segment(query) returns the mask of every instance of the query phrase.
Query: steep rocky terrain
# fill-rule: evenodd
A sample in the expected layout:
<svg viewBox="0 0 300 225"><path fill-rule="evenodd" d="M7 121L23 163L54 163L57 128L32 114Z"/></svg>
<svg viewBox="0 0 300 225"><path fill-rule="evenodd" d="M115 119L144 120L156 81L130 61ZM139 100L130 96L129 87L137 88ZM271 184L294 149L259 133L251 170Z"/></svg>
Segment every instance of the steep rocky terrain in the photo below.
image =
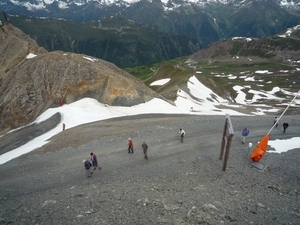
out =
<svg viewBox="0 0 300 225"><path fill-rule="evenodd" d="M51 106L57 106L60 102L69 103L85 97L91 97L96 99L102 103L111 105L130 106L148 101L155 97L161 97L146 86L140 81L124 71L112 64L102 60L83 55L58 51L52 52L48 52L44 49L39 47L34 41L23 33L18 29L9 24L5 24L0 31L0 94L0 114L1 118L0 127L1 132L26 124L32 121L39 115Z"/></svg>

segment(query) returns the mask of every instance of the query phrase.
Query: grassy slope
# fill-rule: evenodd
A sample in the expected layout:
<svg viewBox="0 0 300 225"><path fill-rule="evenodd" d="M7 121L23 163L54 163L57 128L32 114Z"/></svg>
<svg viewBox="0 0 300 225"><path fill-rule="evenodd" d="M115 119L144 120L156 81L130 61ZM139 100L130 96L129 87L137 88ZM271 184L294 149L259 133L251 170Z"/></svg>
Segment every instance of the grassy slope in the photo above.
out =
<svg viewBox="0 0 300 225"><path fill-rule="evenodd" d="M295 67L273 61L256 62L250 61L216 61L212 63L204 62L200 62L192 66L188 66L186 62L188 58L179 58L150 65L130 68L126 68L125 70L134 76L144 81L145 84L168 99L172 100L176 100L176 93L179 88L185 87L189 78L194 75L205 85L224 98L230 95L233 100L236 96L236 92L232 89L234 85L247 86L254 90L270 91L277 86L286 90L296 92L300 89L299 82L299 71L295 71ZM171 78L171 81L162 86L150 86L151 83L162 78ZM267 70L273 74L259 74L254 72L259 70ZM249 77L254 77L254 81L245 81L244 79L246 75ZM283 93L277 92L277 97L284 97ZM229 80L228 75L236 76L237 78ZM250 93L247 94L247 99L251 99L253 95ZM288 70L288 74L281 71ZM203 73L196 73L196 71L200 71Z"/></svg>

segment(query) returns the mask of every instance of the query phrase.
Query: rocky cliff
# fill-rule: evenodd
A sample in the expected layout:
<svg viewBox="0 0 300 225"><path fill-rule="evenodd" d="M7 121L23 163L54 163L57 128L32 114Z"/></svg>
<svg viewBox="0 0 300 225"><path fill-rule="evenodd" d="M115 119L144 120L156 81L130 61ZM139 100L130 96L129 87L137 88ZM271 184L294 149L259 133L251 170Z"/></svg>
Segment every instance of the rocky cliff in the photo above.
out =
<svg viewBox="0 0 300 225"><path fill-rule="evenodd" d="M9 24L4 24L0 30L0 115L1 119L0 126L0 132L5 132L9 130L26 124L32 121L49 107L58 106L60 102L71 103L77 100L86 97L96 98L99 102L111 105L130 106L148 101L155 97L162 97L147 87L140 81L114 65L105 61L95 58L89 56L58 51L54 52L48 52L44 49L39 47L35 41L18 29Z"/></svg>

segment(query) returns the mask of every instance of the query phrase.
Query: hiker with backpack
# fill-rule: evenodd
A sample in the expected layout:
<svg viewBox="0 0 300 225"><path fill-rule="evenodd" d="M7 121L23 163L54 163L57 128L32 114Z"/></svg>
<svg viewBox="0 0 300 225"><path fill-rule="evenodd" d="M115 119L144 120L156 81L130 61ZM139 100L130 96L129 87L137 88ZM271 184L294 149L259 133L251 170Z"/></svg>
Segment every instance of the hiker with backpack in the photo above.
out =
<svg viewBox="0 0 300 225"><path fill-rule="evenodd" d="M92 165L90 161L89 160L85 160L85 158L83 161L84 167L86 171L87 178L91 177L93 173L90 169L91 169Z"/></svg>
<svg viewBox="0 0 300 225"><path fill-rule="evenodd" d="M249 135L249 130L247 128L243 128L245 129L242 131L242 138L241 143L244 144L247 136Z"/></svg>

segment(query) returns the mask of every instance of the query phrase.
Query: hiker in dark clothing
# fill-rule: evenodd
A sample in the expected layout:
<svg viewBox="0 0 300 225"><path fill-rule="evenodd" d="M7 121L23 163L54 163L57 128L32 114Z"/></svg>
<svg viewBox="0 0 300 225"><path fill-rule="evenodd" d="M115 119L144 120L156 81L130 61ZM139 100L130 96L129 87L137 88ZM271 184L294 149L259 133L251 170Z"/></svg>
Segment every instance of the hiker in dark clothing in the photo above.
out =
<svg viewBox="0 0 300 225"><path fill-rule="evenodd" d="M283 122L283 130L284 128L283 132L284 134L286 130L289 126L289 125L286 121L284 124Z"/></svg>
<svg viewBox="0 0 300 225"><path fill-rule="evenodd" d="M142 145L144 156L145 159L148 160L147 152L148 146L144 141Z"/></svg>
<svg viewBox="0 0 300 225"><path fill-rule="evenodd" d="M88 178L92 176L93 172L91 172L90 167L91 169L92 165L90 161L89 160L85 160L84 158L83 162L85 170L86 170L86 174Z"/></svg>

